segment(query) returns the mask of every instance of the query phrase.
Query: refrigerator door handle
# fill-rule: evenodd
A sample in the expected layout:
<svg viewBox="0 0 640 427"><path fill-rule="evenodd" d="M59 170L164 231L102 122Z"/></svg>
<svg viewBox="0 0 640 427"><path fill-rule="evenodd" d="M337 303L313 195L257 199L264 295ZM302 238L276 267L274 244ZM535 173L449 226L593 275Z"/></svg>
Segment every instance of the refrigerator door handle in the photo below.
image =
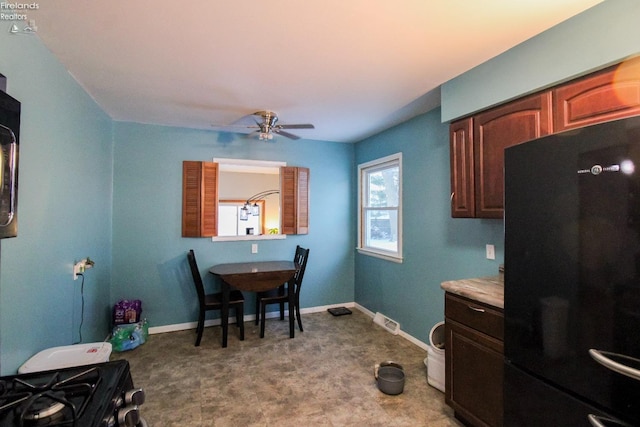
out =
<svg viewBox="0 0 640 427"><path fill-rule="evenodd" d="M633 427L628 424L620 421L595 415L590 413L587 418L592 427L605 427L613 425L617 425L623 427Z"/></svg>
<svg viewBox="0 0 640 427"><path fill-rule="evenodd" d="M607 356L612 356L640 363L640 360L632 357L610 352L602 351L603 350L590 349L589 352L590 356L598 363L611 370L636 380L640 381L640 370L636 369L613 360Z"/></svg>
<svg viewBox="0 0 640 427"><path fill-rule="evenodd" d="M9 203L6 222L0 223L0 227L7 227L13 220L15 215L16 199L16 170L17 156L16 152L17 142L14 134L12 130L4 125L0 124L0 130L7 132L10 137L10 141L8 144L8 154L7 158L8 162L9 183L8 181L9 197ZM0 172L4 175L4 169ZM4 187L4 183L1 184L0 187ZM4 161L1 157L0 161ZM0 181L4 178L3 176Z"/></svg>

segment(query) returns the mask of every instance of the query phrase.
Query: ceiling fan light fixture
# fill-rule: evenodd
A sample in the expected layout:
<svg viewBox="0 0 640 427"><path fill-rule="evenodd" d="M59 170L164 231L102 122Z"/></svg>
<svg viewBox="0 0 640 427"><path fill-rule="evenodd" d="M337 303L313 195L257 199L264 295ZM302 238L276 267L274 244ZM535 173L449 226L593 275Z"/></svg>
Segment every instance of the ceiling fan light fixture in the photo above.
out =
<svg viewBox="0 0 640 427"><path fill-rule="evenodd" d="M269 132L260 132L259 135L259 139L262 140L272 140L273 138L273 134Z"/></svg>

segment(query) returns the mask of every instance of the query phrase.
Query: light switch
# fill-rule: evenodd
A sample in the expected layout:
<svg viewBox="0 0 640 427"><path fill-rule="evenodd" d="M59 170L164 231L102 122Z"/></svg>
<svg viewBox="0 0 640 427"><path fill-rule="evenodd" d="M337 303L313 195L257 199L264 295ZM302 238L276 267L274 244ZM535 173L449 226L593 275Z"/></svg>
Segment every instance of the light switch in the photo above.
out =
<svg viewBox="0 0 640 427"><path fill-rule="evenodd" d="M488 244L486 246L486 258L492 260L496 259L495 258L495 249L494 245Z"/></svg>
<svg viewBox="0 0 640 427"><path fill-rule="evenodd" d="M254 254L258 253L258 244L252 244L251 247L251 253Z"/></svg>

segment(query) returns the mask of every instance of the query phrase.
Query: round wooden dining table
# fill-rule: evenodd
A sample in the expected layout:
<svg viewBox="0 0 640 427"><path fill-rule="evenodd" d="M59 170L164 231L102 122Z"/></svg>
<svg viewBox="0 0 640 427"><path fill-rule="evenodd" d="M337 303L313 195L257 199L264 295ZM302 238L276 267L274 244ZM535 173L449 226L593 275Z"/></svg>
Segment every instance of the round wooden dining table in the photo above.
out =
<svg viewBox="0 0 640 427"><path fill-rule="evenodd" d="M295 274L300 267L297 263L290 261L257 261L253 262L228 263L215 265L209 269L210 273L222 280L222 300L221 320L223 332L222 347L227 347L229 304L229 296L231 287L241 291L260 292L275 289L286 283L289 308L289 316L290 338L294 338L294 296Z"/></svg>

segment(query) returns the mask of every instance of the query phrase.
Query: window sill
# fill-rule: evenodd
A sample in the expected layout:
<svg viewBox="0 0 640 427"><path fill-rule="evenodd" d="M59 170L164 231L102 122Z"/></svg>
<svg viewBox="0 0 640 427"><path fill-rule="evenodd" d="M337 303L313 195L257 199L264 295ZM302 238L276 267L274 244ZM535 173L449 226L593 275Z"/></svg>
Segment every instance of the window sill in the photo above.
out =
<svg viewBox="0 0 640 427"><path fill-rule="evenodd" d="M245 241L268 240L281 240L286 239L286 235L280 234L264 234L262 235L258 235L236 236L226 236L212 237L212 242L240 241Z"/></svg>
<svg viewBox="0 0 640 427"><path fill-rule="evenodd" d="M397 263L403 263L403 258L400 256L391 254L386 252L376 251L370 249L358 247L357 249L358 253L365 255L374 257L390 261Z"/></svg>

